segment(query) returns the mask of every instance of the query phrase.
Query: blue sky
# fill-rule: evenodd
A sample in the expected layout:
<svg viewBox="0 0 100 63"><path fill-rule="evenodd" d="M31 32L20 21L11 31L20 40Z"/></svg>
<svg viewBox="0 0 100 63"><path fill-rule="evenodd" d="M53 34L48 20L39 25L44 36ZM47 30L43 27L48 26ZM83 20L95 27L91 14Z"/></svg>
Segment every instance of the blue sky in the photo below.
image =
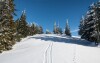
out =
<svg viewBox="0 0 100 63"><path fill-rule="evenodd" d="M86 14L87 11L90 4L94 3L92 2L96 2L99 0L15 0L14 2L16 6L15 8L19 11L16 11L17 16L15 16L15 18L13 19L15 19L19 18L23 10L26 10L27 20L27 22L31 23L33 22L37 23L37 24L42 26L44 30L44 33L46 29L50 30L51 32L53 31L54 23L54 22L59 23L60 26L63 30L65 27L67 18L69 20L69 24L72 34L72 35L76 36L78 35L77 32L80 21L82 15Z"/></svg>

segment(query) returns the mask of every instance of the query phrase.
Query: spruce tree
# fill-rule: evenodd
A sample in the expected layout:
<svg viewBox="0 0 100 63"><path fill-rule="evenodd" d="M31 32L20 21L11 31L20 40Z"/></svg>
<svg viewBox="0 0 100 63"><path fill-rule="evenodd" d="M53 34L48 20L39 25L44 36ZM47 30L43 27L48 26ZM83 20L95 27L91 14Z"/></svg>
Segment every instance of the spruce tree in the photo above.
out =
<svg viewBox="0 0 100 63"><path fill-rule="evenodd" d="M62 34L62 30L59 25L59 22L57 26L55 21L54 26L54 31L53 29L54 34Z"/></svg>
<svg viewBox="0 0 100 63"><path fill-rule="evenodd" d="M32 23L31 27L31 31L32 35L37 34L43 34L43 30L42 26L39 26L34 23Z"/></svg>
<svg viewBox="0 0 100 63"><path fill-rule="evenodd" d="M71 34L70 29L68 24L68 20L67 20L65 29L65 33L67 36L71 36Z"/></svg>
<svg viewBox="0 0 100 63"><path fill-rule="evenodd" d="M97 39L97 43L100 43L100 1L96 3L94 9L93 7L94 11L94 15L95 25L95 30L94 33L95 31L95 36Z"/></svg>
<svg viewBox="0 0 100 63"><path fill-rule="evenodd" d="M54 26L54 31L53 29L54 34L57 34L57 26L55 21Z"/></svg>
<svg viewBox="0 0 100 63"><path fill-rule="evenodd" d="M18 43L21 39L21 34L19 34L18 30L19 32L19 28L20 24L19 23L20 19L18 18L15 22L16 30L16 34L15 39Z"/></svg>
<svg viewBox="0 0 100 63"><path fill-rule="evenodd" d="M32 31L32 35L36 34L36 27L35 23L32 23L32 27L31 25Z"/></svg>
<svg viewBox="0 0 100 63"><path fill-rule="evenodd" d="M43 34L43 30L42 26L39 26L39 34Z"/></svg>
<svg viewBox="0 0 100 63"><path fill-rule="evenodd" d="M89 9L86 15L84 20L84 25L81 25L81 23L80 23L80 26L79 29L80 29L79 32L81 32L81 33L79 33L81 35L81 38L85 39L90 41L95 41L96 43L100 42L100 1L98 1L97 3L94 3L89 7ZM82 31L82 32L81 31Z"/></svg>
<svg viewBox="0 0 100 63"><path fill-rule="evenodd" d="M21 12L23 13L22 14L19 21L18 31L18 35L19 33L22 37L26 37L28 34L28 28L26 20L26 14L25 10Z"/></svg>
<svg viewBox="0 0 100 63"><path fill-rule="evenodd" d="M28 24L27 28L28 26L28 35L33 35L32 32L32 25L30 24Z"/></svg>
<svg viewBox="0 0 100 63"><path fill-rule="evenodd" d="M32 25L33 34L39 34L39 26L34 23Z"/></svg>
<svg viewBox="0 0 100 63"><path fill-rule="evenodd" d="M84 19L83 15L80 22L78 34L81 35L82 35L83 31L84 33L84 28L83 28L85 24Z"/></svg>
<svg viewBox="0 0 100 63"><path fill-rule="evenodd" d="M14 23L15 25L13 18L14 10L15 12L14 6L15 6L13 2L15 0L3 0L1 1L3 5L2 6L0 10L0 51L6 50L10 50L15 43L15 38L14 40L15 32L15 28ZM1 2L0 4L1 6Z"/></svg>

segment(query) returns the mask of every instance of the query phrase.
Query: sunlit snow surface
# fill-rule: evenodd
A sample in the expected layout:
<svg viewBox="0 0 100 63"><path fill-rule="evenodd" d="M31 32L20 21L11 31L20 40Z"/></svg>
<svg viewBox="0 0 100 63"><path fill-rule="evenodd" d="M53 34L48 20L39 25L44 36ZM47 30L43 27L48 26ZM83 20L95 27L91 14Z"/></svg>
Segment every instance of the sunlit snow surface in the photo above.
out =
<svg viewBox="0 0 100 63"><path fill-rule="evenodd" d="M99 47L95 47L93 43L87 41L82 39L73 37L72 39L72 37L68 37L64 35L55 35L51 34L51 35L49 34L45 35L47 34L43 34L41 35L30 36L26 38L25 38L20 42L19 42L15 45L14 46L12 50L3 52L4 53L0 54L0 63L100 63L100 49Z"/></svg>

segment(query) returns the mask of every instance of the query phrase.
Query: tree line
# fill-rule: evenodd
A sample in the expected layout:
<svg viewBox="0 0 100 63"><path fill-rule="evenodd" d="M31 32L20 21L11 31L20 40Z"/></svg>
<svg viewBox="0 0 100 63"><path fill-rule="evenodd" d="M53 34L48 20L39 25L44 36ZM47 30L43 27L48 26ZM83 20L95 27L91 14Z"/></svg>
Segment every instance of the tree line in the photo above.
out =
<svg viewBox="0 0 100 63"><path fill-rule="evenodd" d="M57 25L55 21L54 26L53 33L56 34L66 34L67 36L71 36L70 28L68 22L68 21L67 19L64 31L62 31L62 28L58 25L60 24Z"/></svg>
<svg viewBox="0 0 100 63"><path fill-rule="evenodd" d="M39 26L34 23L33 22L30 26L27 22L26 19L26 15L25 11L23 11L21 17L16 20L15 21L13 16L17 14L15 14L16 9L15 8L14 0L0 0L0 52L12 49L12 47L15 43L20 41L21 39L22 38L23 38L30 35L38 34L42 34L43 33L43 29L42 26Z"/></svg>

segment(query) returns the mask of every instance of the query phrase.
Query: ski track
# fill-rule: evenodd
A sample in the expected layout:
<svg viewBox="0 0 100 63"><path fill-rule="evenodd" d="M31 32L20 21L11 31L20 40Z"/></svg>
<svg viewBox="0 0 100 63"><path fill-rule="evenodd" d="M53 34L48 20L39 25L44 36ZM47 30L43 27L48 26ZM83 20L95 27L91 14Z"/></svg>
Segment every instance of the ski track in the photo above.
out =
<svg viewBox="0 0 100 63"><path fill-rule="evenodd" d="M53 42L49 43L49 44L44 53L44 58L43 63L52 63L52 50Z"/></svg>

